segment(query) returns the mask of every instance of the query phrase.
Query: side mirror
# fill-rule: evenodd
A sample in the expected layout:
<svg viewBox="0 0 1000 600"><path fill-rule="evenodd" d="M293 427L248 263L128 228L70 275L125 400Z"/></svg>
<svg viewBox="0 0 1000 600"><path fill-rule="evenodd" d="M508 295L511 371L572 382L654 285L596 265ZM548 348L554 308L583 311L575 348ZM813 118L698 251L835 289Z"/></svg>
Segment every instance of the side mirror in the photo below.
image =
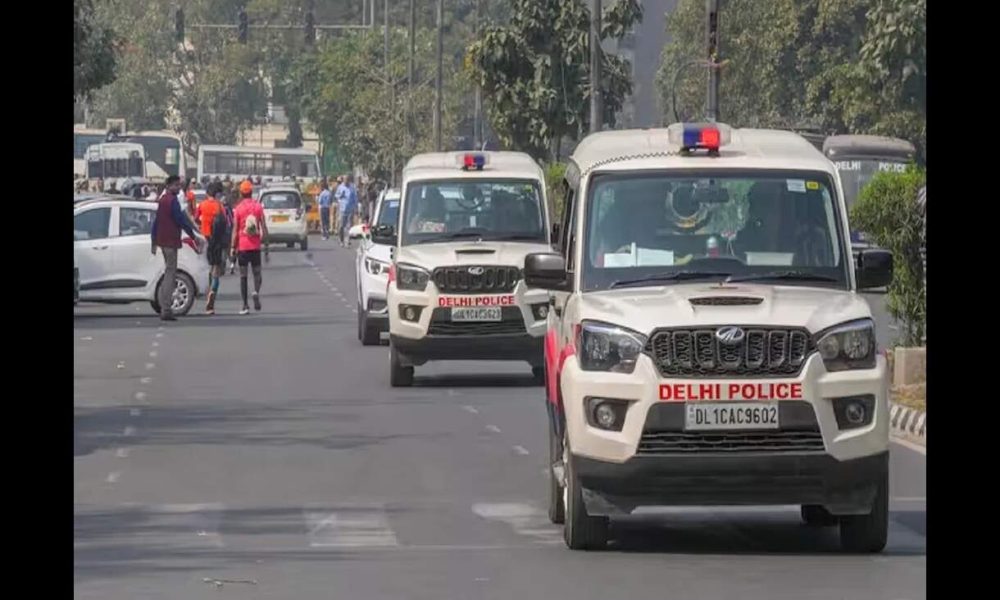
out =
<svg viewBox="0 0 1000 600"><path fill-rule="evenodd" d="M879 288L887 286L891 283L893 276L893 257L891 252L883 249L869 249L859 252L857 260L857 274L859 290L865 290Z"/></svg>
<svg viewBox="0 0 1000 600"><path fill-rule="evenodd" d="M365 224L359 224L351 227L348 233L350 239L360 239L366 237Z"/></svg>
<svg viewBox="0 0 1000 600"><path fill-rule="evenodd" d="M569 291L571 285L566 268L565 260L563 256L553 253L534 253L526 256L524 266L525 283L530 287L555 291Z"/></svg>
<svg viewBox="0 0 1000 600"><path fill-rule="evenodd" d="M397 242L395 227L391 225L384 224L378 226L371 230L371 238L374 243L384 245L395 246Z"/></svg>

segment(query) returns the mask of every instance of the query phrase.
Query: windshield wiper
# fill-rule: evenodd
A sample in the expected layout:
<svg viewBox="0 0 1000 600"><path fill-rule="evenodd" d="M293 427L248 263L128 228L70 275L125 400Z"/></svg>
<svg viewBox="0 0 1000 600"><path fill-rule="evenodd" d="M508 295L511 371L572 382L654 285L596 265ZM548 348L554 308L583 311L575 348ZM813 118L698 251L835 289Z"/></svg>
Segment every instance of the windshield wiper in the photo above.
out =
<svg viewBox="0 0 1000 600"><path fill-rule="evenodd" d="M720 272L685 270L656 274L640 278L628 280L617 280L610 285L611 289L619 287L625 287L647 283L661 282L679 280L690 280L732 276L730 273Z"/></svg>
<svg viewBox="0 0 1000 600"><path fill-rule="evenodd" d="M465 238L482 238L486 230L479 229L475 230L468 229L440 235L416 241L415 243L419 244L434 243L458 239Z"/></svg>
<svg viewBox="0 0 1000 600"><path fill-rule="evenodd" d="M833 282L840 282L841 280L836 278L823 275L810 273L801 271L785 270L756 274L752 274L736 276L729 276L725 281L726 283L733 282L741 282L773 279L782 280L816 281Z"/></svg>
<svg viewBox="0 0 1000 600"><path fill-rule="evenodd" d="M544 240L540 234L508 234L506 235L491 236L488 240L505 241L510 241L527 240L543 242Z"/></svg>

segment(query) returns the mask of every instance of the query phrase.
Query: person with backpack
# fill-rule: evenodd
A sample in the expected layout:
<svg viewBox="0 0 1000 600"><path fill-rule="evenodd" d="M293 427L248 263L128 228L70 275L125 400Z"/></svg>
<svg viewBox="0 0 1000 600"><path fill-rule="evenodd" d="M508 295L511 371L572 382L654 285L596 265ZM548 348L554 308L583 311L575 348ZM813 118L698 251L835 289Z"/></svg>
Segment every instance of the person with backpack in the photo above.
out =
<svg viewBox="0 0 1000 600"><path fill-rule="evenodd" d="M230 240L231 219L221 199L223 192L222 185L218 183L210 183L207 190L207 198L197 206L197 217L200 223L202 234L208 239L207 252L207 258L211 269L209 277L209 291L205 310L206 314L213 315L221 277L225 268L227 255L226 251Z"/></svg>
<svg viewBox="0 0 1000 600"><path fill-rule="evenodd" d="M239 314L244 315L249 313L248 294L248 266L252 268L254 277L254 289L253 298L255 310L261 311L260 291L262 282L261 247L268 234L262 205L253 196L253 184L244 180L240 185L241 200L234 212L234 224L231 240L231 251L237 258L240 270L240 282L243 307Z"/></svg>

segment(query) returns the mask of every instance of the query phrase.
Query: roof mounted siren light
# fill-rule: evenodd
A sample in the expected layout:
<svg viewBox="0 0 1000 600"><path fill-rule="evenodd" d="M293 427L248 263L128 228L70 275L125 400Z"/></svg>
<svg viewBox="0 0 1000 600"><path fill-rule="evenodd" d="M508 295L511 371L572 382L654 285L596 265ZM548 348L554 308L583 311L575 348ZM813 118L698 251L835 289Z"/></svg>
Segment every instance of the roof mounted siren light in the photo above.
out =
<svg viewBox="0 0 1000 600"><path fill-rule="evenodd" d="M730 143L731 131L730 126L719 123L678 123L668 126L668 138L671 145L679 146L682 154L689 155L699 150L707 151L708 156L719 156L719 148Z"/></svg>
<svg viewBox="0 0 1000 600"><path fill-rule="evenodd" d="M463 155L462 160L462 170L468 171L471 170L475 170L482 171L486 163L486 157L484 154L474 153L468 153Z"/></svg>

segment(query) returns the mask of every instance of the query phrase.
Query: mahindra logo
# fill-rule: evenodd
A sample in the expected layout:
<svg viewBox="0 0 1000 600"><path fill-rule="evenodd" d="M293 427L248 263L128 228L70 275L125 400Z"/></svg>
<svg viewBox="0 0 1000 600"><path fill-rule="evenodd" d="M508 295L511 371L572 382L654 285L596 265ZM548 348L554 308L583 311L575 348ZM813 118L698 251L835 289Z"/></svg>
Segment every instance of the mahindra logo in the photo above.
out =
<svg viewBox="0 0 1000 600"><path fill-rule="evenodd" d="M719 328L715 334L716 339L723 344L728 345L735 345L741 342L745 337L745 333L742 328L734 326Z"/></svg>
<svg viewBox="0 0 1000 600"><path fill-rule="evenodd" d="M468 273L475 276L478 276L483 274L485 270L483 266L474 266L468 268Z"/></svg>

